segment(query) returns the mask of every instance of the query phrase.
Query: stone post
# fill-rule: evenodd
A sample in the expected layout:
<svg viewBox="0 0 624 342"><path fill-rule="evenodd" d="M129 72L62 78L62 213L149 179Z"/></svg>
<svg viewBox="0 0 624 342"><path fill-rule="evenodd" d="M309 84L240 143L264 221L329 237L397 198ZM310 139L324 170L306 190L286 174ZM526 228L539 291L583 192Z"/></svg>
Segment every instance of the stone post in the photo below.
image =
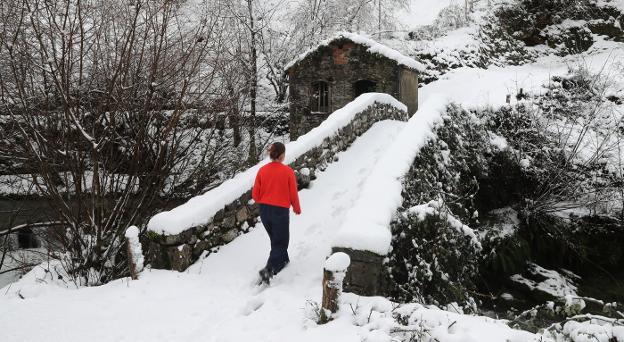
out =
<svg viewBox="0 0 624 342"><path fill-rule="evenodd" d="M350 257L345 253L339 252L333 254L326 260L324 268L323 285L323 294L320 318L320 323L326 323L332 319L331 315L338 311L339 305L339 298L342 292L342 286L345 275L350 263Z"/></svg>
<svg viewBox="0 0 624 342"><path fill-rule="evenodd" d="M139 233L139 229L135 226L131 226L125 231L127 256L129 271L132 279L134 280L138 279L138 274L143 270L144 262L144 258L142 252L142 248L138 237Z"/></svg>

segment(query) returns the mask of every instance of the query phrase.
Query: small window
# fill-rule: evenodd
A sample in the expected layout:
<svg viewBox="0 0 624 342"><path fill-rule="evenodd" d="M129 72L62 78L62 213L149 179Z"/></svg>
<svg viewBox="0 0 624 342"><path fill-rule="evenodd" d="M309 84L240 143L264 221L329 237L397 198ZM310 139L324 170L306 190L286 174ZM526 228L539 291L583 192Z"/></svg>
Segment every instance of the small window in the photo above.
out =
<svg viewBox="0 0 624 342"><path fill-rule="evenodd" d="M329 84L324 81L319 81L312 84L311 108L311 112L322 113L329 113Z"/></svg>
<svg viewBox="0 0 624 342"><path fill-rule="evenodd" d="M376 82L369 80L360 80L356 82L355 82L353 87L354 89L355 97L357 97L365 93L376 92Z"/></svg>

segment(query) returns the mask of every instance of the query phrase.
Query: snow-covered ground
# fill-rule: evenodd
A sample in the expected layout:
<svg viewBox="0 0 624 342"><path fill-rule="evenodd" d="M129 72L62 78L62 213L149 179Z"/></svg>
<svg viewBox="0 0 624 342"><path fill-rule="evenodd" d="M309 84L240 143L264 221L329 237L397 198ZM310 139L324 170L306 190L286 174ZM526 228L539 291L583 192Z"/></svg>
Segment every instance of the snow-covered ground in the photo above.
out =
<svg viewBox="0 0 624 342"><path fill-rule="evenodd" d="M274 281L272 286L259 293L252 285L267 256L269 243L261 224L182 273L158 270L145 270L138 281L119 280L97 287L75 289L37 269L18 282L2 289L0 299L0 329L3 341L270 341L377 341L387 341L388 319L393 305L383 298L366 298L348 295L338 318L327 325L320 326L311 321L309 301L320 301L323 264L347 210L359 196L362 184L385 151L386 142L396 136L405 124L394 121L384 121L377 124L355 141L351 148L339 155L339 162L332 164L319 176L310 189L301 191L302 216L291 216L291 263ZM456 334L439 335L455 338L477 339L489 328L487 340L502 341L509 338L516 342L534 339L530 334L513 330L500 322L482 317L467 317L455 324L460 331ZM412 318L427 326L444 327L462 316L439 310L413 306ZM348 303L361 308L374 308L380 324L362 323L361 310L353 314Z"/></svg>
<svg viewBox="0 0 624 342"><path fill-rule="evenodd" d="M386 121L377 124L355 142L351 148L339 155L339 162L332 164L313 182L312 187L300 193L303 210L302 216L291 216L291 263L267 290L258 292L252 285L268 254L269 243L261 224L182 273L157 270L145 270L138 281L118 280L99 287L75 289L37 269L19 281L0 290L0 341L336 341L388 341L393 304L382 298L365 298L346 293L343 308L336 320L320 327L311 320L310 301L320 302L322 267L348 211L360 196L364 182L387 149L388 142L396 138L405 123ZM541 57L536 62L522 66L456 69L420 89L420 103L424 103L435 93L441 93L461 104L470 107L498 106L504 104L508 94L513 100L520 87L526 92L540 93L553 75L567 75L569 68L583 64L593 71L622 69L624 51L621 44L599 40L589 52L573 57ZM523 341L540 340L537 336L511 329L502 322L483 317L462 315L441 310L414 305L409 313L409 324L415 327L426 327L438 341ZM440 40L447 47L468 42L470 30L462 29L451 33ZM419 10L418 3L441 8L451 1L412 0L412 16ZM423 14L422 24L430 20ZM624 91L622 83L614 85Z"/></svg>
<svg viewBox="0 0 624 342"><path fill-rule="evenodd" d="M144 272L138 281L119 280L96 288L63 289L45 284L32 283L26 279L2 290L0 301L0 330L5 341L239 341L318 340L330 334L335 341L359 341L358 336L346 321L321 327L305 329L305 307L308 300L320 300L323 262L330 251L330 243L342 221L344 212L359 195L358 189L384 150L385 143L398 133L405 123L386 121L379 123L357 140L349 150L339 155L340 162L330 165L313 184L312 188L300 192L303 214L291 217L291 265L277 277L273 286L256 295L252 285L268 256L269 241L261 225L198 263L183 273L153 270Z"/></svg>

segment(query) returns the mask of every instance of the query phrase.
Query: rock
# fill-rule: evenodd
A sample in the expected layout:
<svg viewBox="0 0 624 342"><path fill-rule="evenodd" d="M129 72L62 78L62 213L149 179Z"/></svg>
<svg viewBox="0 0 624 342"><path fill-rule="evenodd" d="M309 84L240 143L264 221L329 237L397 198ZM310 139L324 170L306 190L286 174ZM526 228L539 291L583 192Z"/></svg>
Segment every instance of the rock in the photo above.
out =
<svg viewBox="0 0 624 342"><path fill-rule="evenodd" d="M228 228L233 228L236 226L236 222L235 215L229 214L224 218L223 223L223 227Z"/></svg>
<svg viewBox="0 0 624 342"><path fill-rule="evenodd" d="M192 263L192 246L185 244L177 247L172 247L168 248L168 251L171 262L171 270L183 271L189 267Z"/></svg>
<svg viewBox="0 0 624 342"><path fill-rule="evenodd" d="M222 236L223 241L226 243L228 243L232 241L237 237L238 237L239 233L237 229L232 229L228 231Z"/></svg>
<svg viewBox="0 0 624 342"><path fill-rule="evenodd" d="M296 177L299 191L301 189L308 188L311 182L310 171L308 168L302 168L302 169L295 173Z"/></svg>
<svg viewBox="0 0 624 342"><path fill-rule="evenodd" d="M248 220L249 216L248 210L247 207L243 206L236 212L236 220L238 223L243 222Z"/></svg>
<svg viewBox="0 0 624 342"><path fill-rule="evenodd" d="M161 245L152 241L150 244L148 255L148 259L152 267L156 269L165 269L183 271L191 265L193 259L192 254L193 248L189 245L185 244L177 246L167 246Z"/></svg>
<svg viewBox="0 0 624 342"><path fill-rule="evenodd" d="M224 217L224 210L222 209L218 211L214 214L213 221L218 222L216 221L221 221Z"/></svg>
<svg viewBox="0 0 624 342"><path fill-rule="evenodd" d="M208 223L210 224L203 225L195 228L195 235L200 238L204 236L207 233L211 232L215 227L214 223Z"/></svg>
<svg viewBox="0 0 624 342"><path fill-rule="evenodd" d="M241 196L240 201L243 204L247 204L252 198L252 190L250 190Z"/></svg>
<svg viewBox="0 0 624 342"><path fill-rule="evenodd" d="M235 211L238 206L240 206L240 200L238 199L231 203L226 205L225 207L226 217L228 212Z"/></svg>
<svg viewBox="0 0 624 342"><path fill-rule="evenodd" d="M179 245L187 242L194 236L195 232L195 228L190 228L178 234L174 235L157 235L159 234L153 235L150 239L157 243L162 245L169 246Z"/></svg>
<svg viewBox="0 0 624 342"><path fill-rule="evenodd" d="M193 258L195 259L199 258L204 251L209 250L213 247L214 247L214 245L211 241L205 240L200 240L194 245L193 250Z"/></svg>
<svg viewBox="0 0 624 342"><path fill-rule="evenodd" d="M259 215L259 206L257 203L253 203L255 204L248 205L248 209L251 216L252 217L258 217Z"/></svg>

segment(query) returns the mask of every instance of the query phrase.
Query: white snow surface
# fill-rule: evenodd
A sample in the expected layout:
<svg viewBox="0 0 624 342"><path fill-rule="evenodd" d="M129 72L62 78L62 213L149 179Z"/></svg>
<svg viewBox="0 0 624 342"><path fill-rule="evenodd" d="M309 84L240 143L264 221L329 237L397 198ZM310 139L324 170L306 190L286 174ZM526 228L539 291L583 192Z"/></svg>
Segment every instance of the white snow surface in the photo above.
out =
<svg viewBox="0 0 624 342"><path fill-rule="evenodd" d="M327 46L334 41L341 39L347 39L357 44L360 44L367 47L367 51L374 54L378 54L394 61L401 65L417 71L424 71L426 67L422 63L418 62L412 58L404 55L398 51L375 41L367 36L355 33L347 32L340 32L334 36L323 41L315 47L312 48L301 54L285 66L285 69L289 69L323 46Z"/></svg>
<svg viewBox="0 0 624 342"><path fill-rule="evenodd" d="M195 226L209 223L216 212L235 200L252 188L256 174L260 167L269 162L267 158L251 168L226 181L219 186L169 211L162 212L154 216L148 223L148 230L166 235L175 235ZM368 93L361 95L349 104L333 113L317 127L293 142L286 144L286 155L284 163L289 164L314 147L320 146L325 138L335 135L339 130L348 124L361 112L375 103L388 104L401 110L408 111L406 106L388 94L374 93ZM301 201L302 205L305 205L305 201Z"/></svg>
<svg viewBox="0 0 624 342"><path fill-rule="evenodd" d="M372 171L362 188L359 199L346 215L345 221L334 243L334 247L342 247L368 251L381 255L385 255L389 252L391 241L390 223L394 214L402 202L402 179L409 169L420 150L429 140L434 138L433 128L442 121L442 115L449 101L447 97L440 95L435 95L430 97L410 119L399 135L394 138L392 143L387 146L386 153Z"/></svg>

